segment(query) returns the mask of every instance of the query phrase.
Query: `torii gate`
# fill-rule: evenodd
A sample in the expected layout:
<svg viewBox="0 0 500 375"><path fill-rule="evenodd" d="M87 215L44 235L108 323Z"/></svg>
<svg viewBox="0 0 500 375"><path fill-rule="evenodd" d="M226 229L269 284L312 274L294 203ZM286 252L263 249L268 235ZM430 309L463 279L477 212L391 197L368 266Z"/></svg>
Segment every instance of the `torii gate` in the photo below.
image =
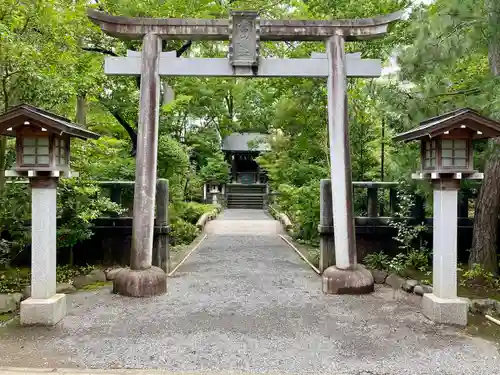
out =
<svg viewBox="0 0 500 375"><path fill-rule="evenodd" d="M142 53L129 51L127 57L107 57L105 61L105 73L112 75L141 75L139 120L136 165L131 258L131 269L120 272L114 283L114 292L130 296L148 296L166 293L166 276L163 270L152 266L152 256L157 159L157 149L160 85L160 76L298 77L328 77L328 120L336 265L328 268L323 274L323 290L328 293L366 293L373 290L373 280L371 273L357 264L352 199L352 186L347 109L347 77L379 77L381 73L381 61L362 59L360 54L345 54L345 42L380 37L387 32L388 24L401 18L402 12L372 18L352 20L261 20L256 11L231 11L229 20L219 19L164 19L119 17L88 9L88 17L107 34L122 39L143 39ZM174 53L161 53L161 39L202 40L230 40L228 58L177 58ZM313 53L310 59L286 59L264 58L259 56L259 41L326 41L327 54Z"/></svg>

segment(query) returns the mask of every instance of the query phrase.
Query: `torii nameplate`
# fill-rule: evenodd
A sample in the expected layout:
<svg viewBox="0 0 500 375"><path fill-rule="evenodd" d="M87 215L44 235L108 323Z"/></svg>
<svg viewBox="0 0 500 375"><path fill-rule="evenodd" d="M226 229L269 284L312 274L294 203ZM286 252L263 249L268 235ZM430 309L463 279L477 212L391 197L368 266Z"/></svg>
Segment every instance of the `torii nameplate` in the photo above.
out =
<svg viewBox="0 0 500 375"><path fill-rule="evenodd" d="M230 42L229 51L229 59L232 66L236 68L241 67L254 67L258 65L259 51L260 27L258 13L253 11L236 11L231 13L229 25L229 38Z"/></svg>

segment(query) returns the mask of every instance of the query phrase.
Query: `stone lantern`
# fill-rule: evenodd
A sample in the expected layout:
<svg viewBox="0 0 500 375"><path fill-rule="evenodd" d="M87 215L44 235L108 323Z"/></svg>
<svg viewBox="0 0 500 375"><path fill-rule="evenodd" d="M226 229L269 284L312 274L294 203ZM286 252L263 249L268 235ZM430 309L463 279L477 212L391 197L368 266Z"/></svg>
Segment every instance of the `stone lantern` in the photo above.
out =
<svg viewBox="0 0 500 375"><path fill-rule="evenodd" d="M396 136L393 140L406 142L413 141L421 141L421 170L411 176L415 179L429 180L433 186L433 293L425 294L422 301L424 315L436 322L450 324L467 325L467 301L457 297L457 198L461 179L482 179L484 174L475 172L473 165L473 153L472 142L477 139L491 138L500 136L500 122L487 118L468 108L463 108L422 122L419 127Z"/></svg>
<svg viewBox="0 0 500 375"><path fill-rule="evenodd" d="M72 137L83 139L98 138L97 134L86 130L57 115L32 106L23 104L15 107L0 116L0 135L16 137L16 161L13 169L5 171L6 177L28 177L32 194L32 215L31 226L32 230L31 249L32 253L31 284L31 297L21 303L21 324L26 325L38 324L43 325L54 325L66 315L66 303L64 294L56 294L56 211L57 184L59 177L72 177L69 166L70 156L70 142Z"/></svg>
<svg viewBox="0 0 500 375"><path fill-rule="evenodd" d="M219 185L215 183L210 184L211 187L209 193L211 194L212 198L211 200L212 204L218 204L218 196L220 193L219 189Z"/></svg>

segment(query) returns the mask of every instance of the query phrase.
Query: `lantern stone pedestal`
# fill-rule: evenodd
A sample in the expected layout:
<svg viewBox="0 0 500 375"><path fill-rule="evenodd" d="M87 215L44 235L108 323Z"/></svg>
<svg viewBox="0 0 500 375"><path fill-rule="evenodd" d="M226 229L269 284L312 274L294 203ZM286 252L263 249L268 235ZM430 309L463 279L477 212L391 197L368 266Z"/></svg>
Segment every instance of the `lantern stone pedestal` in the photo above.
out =
<svg viewBox="0 0 500 375"><path fill-rule="evenodd" d="M450 177L433 180L433 251L433 293L424 294L422 302L423 315L438 323L466 326L468 306L465 300L457 297L457 222L458 218L457 199L460 186L460 179Z"/></svg>
<svg viewBox="0 0 500 375"><path fill-rule="evenodd" d="M66 296L62 294L56 294L56 237L57 227L56 223L57 203L57 178L49 177L35 177L30 179L32 195L32 221L31 225L32 239L31 282L31 297L20 303L20 321L22 325L54 325L66 316Z"/></svg>

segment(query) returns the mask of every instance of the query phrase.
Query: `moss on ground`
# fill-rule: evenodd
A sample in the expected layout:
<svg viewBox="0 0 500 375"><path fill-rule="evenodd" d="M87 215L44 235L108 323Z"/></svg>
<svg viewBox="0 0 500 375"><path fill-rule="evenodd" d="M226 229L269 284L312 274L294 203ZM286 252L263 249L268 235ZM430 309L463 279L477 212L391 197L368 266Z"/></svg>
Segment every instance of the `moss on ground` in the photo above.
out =
<svg viewBox="0 0 500 375"><path fill-rule="evenodd" d="M15 315L14 313L0 313L0 324L3 323L4 323L12 319Z"/></svg>
<svg viewBox="0 0 500 375"><path fill-rule="evenodd" d="M84 287L80 289L83 290L89 291L101 289L101 288L106 287L112 286L114 284L110 281L106 281L108 282L98 282L84 286Z"/></svg>
<svg viewBox="0 0 500 375"><path fill-rule="evenodd" d="M500 343L500 326L490 321L483 316L479 314L469 314L468 319L468 325L466 328L466 333L474 336L478 336L484 339ZM495 318L500 319L500 316L494 316Z"/></svg>

